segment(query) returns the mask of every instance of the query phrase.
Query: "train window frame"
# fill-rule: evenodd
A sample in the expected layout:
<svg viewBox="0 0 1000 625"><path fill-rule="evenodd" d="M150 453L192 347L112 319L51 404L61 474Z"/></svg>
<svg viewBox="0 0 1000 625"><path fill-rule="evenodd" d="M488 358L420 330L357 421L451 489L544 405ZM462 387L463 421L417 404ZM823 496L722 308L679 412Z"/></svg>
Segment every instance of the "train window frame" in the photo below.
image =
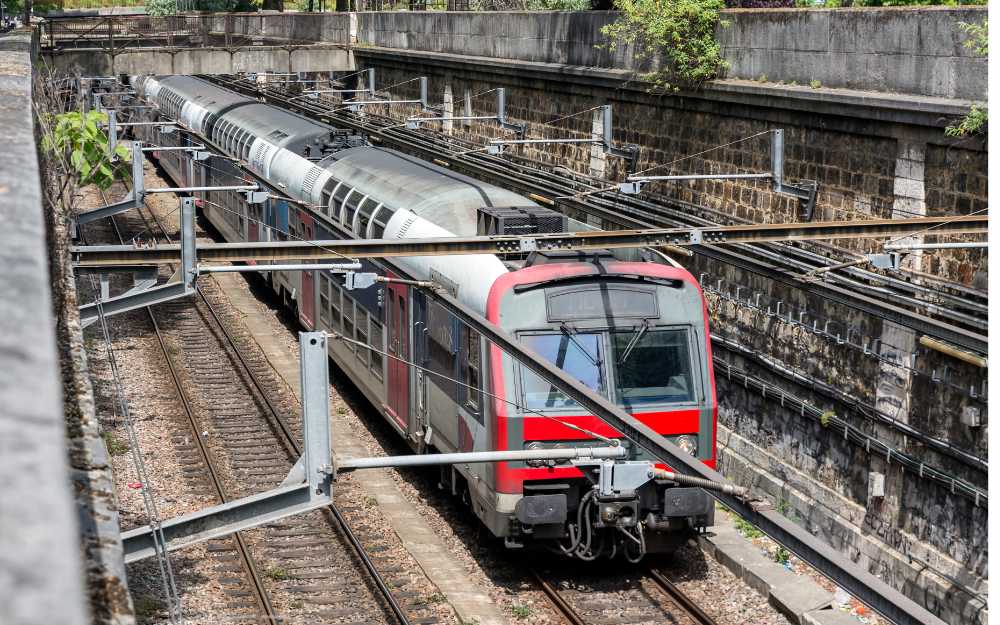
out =
<svg viewBox="0 0 1000 625"><path fill-rule="evenodd" d="M548 412L558 411L567 412L578 412L582 409L575 400L570 405L554 406L530 407L524 382L526 373L539 377L525 367L522 363L515 361L516 372L515 379L515 386L518 399L523 413ZM600 337L601 347L604 356L601 360L601 369L606 393L597 392L614 404L615 399L615 384L607 361L608 348L609 350L609 326L577 328L581 333L596 334ZM547 327L520 330L515 334L519 342L523 337L533 336L562 336L561 332L551 326Z"/></svg>
<svg viewBox="0 0 1000 625"><path fill-rule="evenodd" d="M380 202L373 211L371 219L369 223L369 231L364 235L368 238L373 239L383 239L384 235L389 219L381 220L382 211L387 211L390 219L394 211L389 207ZM376 237L376 225L380 227L381 230Z"/></svg>
<svg viewBox="0 0 1000 625"><path fill-rule="evenodd" d="M377 205L377 202L368 195L364 195L358 205L354 220L356 226L352 229L360 236L365 237L370 224L372 213L365 213L365 205L370 202Z"/></svg>
<svg viewBox="0 0 1000 625"><path fill-rule="evenodd" d="M356 190L352 187L348 187L348 190L341 201L338 216L338 221L340 225L349 230L350 230L350 224L347 219L347 203Z"/></svg>
<svg viewBox="0 0 1000 625"><path fill-rule="evenodd" d="M607 356L609 361L613 393L612 401L624 409L640 411L653 407L666 405L673 407L697 405L705 402L704 381L701 370L701 362L697 340L697 332L691 324L668 324L648 327L647 333L675 331L683 332L686 344L691 390L691 398L683 401L667 401L640 403L633 406L625 403L622 397L619 366L615 359L616 350L614 346L612 332L627 333L636 328L612 327L607 330L606 337L608 344Z"/></svg>
<svg viewBox="0 0 1000 625"><path fill-rule="evenodd" d="M331 329L338 331L342 330L342 290L331 276L329 282L331 290L330 301L330 315L331 319L330 324Z"/></svg>
<svg viewBox="0 0 1000 625"><path fill-rule="evenodd" d="M319 279L319 293L320 321L325 323L329 328L330 322L330 278L326 275L320 274Z"/></svg>
<svg viewBox="0 0 1000 625"><path fill-rule="evenodd" d="M384 372L385 360L383 352L385 348L384 331L385 325L378 319L373 314L370 318L370 327L369 340L373 349L370 352L370 362L369 367L372 372L380 381L384 380Z"/></svg>
<svg viewBox="0 0 1000 625"><path fill-rule="evenodd" d="M324 184L323 188L321 191L321 211L325 216L329 218L331 213L331 203L337 188L343 183L330 176Z"/></svg>
<svg viewBox="0 0 1000 625"><path fill-rule="evenodd" d="M370 338L369 324L370 316L367 310L359 304L356 309L355 328L355 336L357 341L363 345L368 345ZM368 368L370 364L369 357L369 350L364 347L359 346L356 352L356 356L365 368ZM362 316L364 320L362 323Z"/></svg>
<svg viewBox="0 0 1000 625"><path fill-rule="evenodd" d="M463 381L466 385L464 407L480 424L484 422L482 411L482 395L483 391L482 384L482 363L483 359L482 350L482 339L480 333L468 327L463 339L464 347ZM473 354L476 358L473 363Z"/></svg>
<svg viewBox="0 0 1000 625"><path fill-rule="evenodd" d="M357 212L358 204L351 204L351 199L356 193L360 195L362 194L355 189L351 189L343 201L343 207L342 211L343 215L342 225L348 230L353 233L356 232L354 227L355 217Z"/></svg>

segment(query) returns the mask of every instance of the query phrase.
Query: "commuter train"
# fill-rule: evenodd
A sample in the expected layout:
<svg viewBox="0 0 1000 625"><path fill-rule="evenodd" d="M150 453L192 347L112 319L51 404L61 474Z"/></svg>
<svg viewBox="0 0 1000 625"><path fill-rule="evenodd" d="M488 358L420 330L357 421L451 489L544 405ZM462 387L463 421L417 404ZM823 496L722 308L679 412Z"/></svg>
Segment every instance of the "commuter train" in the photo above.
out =
<svg viewBox="0 0 1000 625"><path fill-rule="evenodd" d="M197 77L133 77L136 93L153 106L139 115L178 121L182 129L165 133L154 126L134 126L137 137L159 146L209 142L226 155L193 161L186 151L152 153L180 186L225 186L247 178L247 170L270 186L273 196L252 204L243 192L223 191L196 192L201 212L228 241L321 240L339 238L419 238L581 230L589 227L514 193L396 151L371 145L365 138L235 93ZM706 306L699 284L688 271L653 249L609 252L426 256L362 262L365 269L385 276L436 283L489 320L711 467L715 465L717 407ZM349 290L343 276L324 271L265 273L305 328L338 333L358 341L329 340L329 354L398 433L418 452L536 449L604 445L600 437L621 438L617 432L486 341L417 286L396 282ZM653 480L608 502L595 495L596 470L564 462L500 462L442 468L442 484L468 501L485 526L510 547L541 546L585 560L621 554L635 562L646 552L672 552L693 531L713 524L712 500L701 490ZM634 459L643 459L642 450L630 447Z"/></svg>

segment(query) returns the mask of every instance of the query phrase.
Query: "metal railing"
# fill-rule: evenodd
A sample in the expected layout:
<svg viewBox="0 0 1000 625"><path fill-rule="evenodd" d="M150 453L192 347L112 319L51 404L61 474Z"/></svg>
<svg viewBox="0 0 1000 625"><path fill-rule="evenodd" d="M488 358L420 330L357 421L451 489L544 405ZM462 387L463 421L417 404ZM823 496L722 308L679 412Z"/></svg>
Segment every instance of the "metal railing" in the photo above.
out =
<svg viewBox="0 0 1000 625"><path fill-rule="evenodd" d="M316 16L299 13L223 13L202 15L178 15L157 17L140 15L49 17L41 25L40 42L43 49L92 48L98 47L113 52L132 47L183 47L187 48L268 45L306 45L320 43L338 43L322 40L323 30L308 22ZM346 43L347 19L344 15L344 40Z"/></svg>

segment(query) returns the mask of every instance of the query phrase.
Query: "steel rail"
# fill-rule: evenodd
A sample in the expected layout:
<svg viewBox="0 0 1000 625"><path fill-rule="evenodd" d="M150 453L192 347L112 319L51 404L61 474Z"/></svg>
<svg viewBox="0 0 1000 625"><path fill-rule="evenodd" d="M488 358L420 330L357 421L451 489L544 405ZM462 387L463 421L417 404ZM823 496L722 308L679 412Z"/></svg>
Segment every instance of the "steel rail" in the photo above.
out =
<svg viewBox="0 0 1000 625"><path fill-rule="evenodd" d="M358 258L468 254L499 254L515 252L603 249L738 243L845 238L871 238L911 234L932 228L939 233L979 233L987 231L988 215L971 215L956 217L929 217L905 219L721 226L700 228L594 231L516 236L511 235L415 239L356 239L209 244L197 245L198 261L309 260L348 256ZM156 263L179 261L180 245L166 245L153 248L128 246L74 246L70 250L78 266Z"/></svg>
<svg viewBox="0 0 1000 625"><path fill-rule="evenodd" d="M178 373L173 357L168 349L155 314L151 306L145 306L145 311L152 325L158 344L166 362L171 379L191 430L198 449L207 469L208 476L216 495L223 504L230 500L220 477L213 454L207 447L201 434L203 430L195 416L193 407ZM252 588L254 597L263 618L271 625L280 625L281 619L275 612L268 593L245 540L240 532L234 532L232 536L236 545L238 553ZM119 240L125 240L113 215L108 218ZM107 204L105 194L101 190L102 201Z"/></svg>
<svg viewBox="0 0 1000 625"><path fill-rule="evenodd" d="M710 616L688 596L684 593L659 571L651 567L647 571L650 578L660 590L667 594L672 601L691 619L698 625L716 625L715 619Z"/></svg>
<svg viewBox="0 0 1000 625"><path fill-rule="evenodd" d="M198 294L235 355L241 367L267 408L272 423L276 428L286 448L294 459L301 456L302 449L290 427L273 403L258 377L253 371L236 341L214 307L201 290L197 289ZM324 509L329 521L342 532L400 625L410 625L411 621L398 602L382 576L378 571L359 540L336 505L331 504ZM156 215L149 211L162 235L166 240L170 241L170 237Z"/></svg>
<svg viewBox="0 0 1000 625"><path fill-rule="evenodd" d="M796 246L773 244L769 246L742 246L744 250L713 249L705 247L695 248L695 252L725 263L737 265L744 270L776 280L835 302L946 340L961 342L961 337L952 333L953 325L912 310L902 309L897 295L887 293L875 286L857 283L840 276L832 278L849 286L834 286L830 280L820 283L806 282L772 263L789 263L792 256L802 256L817 264L825 261L820 255ZM546 172L509 174L508 169L525 170L524 166L476 153L450 156L448 165L471 174L496 178L515 189L536 190L539 184L559 187L571 197L564 201L574 209L589 214L597 214L609 221L628 227L653 225L636 219L632 214L638 214L657 222L665 220L681 223L691 221L691 215L638 198L613 199L590 197L586 200L571 198L575 190L545 179L552 177ZM328 123L335 117L338 124L378 135L382 138L436 158L440 155L440 145L422 145L429 142L411 132L404 135L389 122L384 129L374 125L369 120L359 121L339 113L299 106L271 89L258 90L223 78L209 78L226 87L297 109L302 113ZM854 268L845 272L861 279L885 283L896 289L917 292L923 288L909 282ZM860 289L871 293L864 300L854 301L850 297ZM926 308L921 301L907 297L906 304L916 309ZM946 296L953 306L965 306L960 297ZM630 208L630 214L626 216L620 212L622 202ZM754 255L762 255L771 261L747 260ZM932 309L932 313L947 316L948 310ZM619 210L615 213L598 205L613 206ZM533 177L534 182L526 182L517 175ZM504 169L489 168L499 163ZM673 218L665 217L666 213L675 214ZM976 349L970 342L965 347ZM947 288L962 288L956 284ZM696 207L700 210L711 210L704 207Z"/></svg>
<svg viewBox="0 0 1000 625"><path fill-rule="evenodd" d="M530 573L543 592L553 605L571 625L587 625L581 616L535 568L529 568Z"/></svg>

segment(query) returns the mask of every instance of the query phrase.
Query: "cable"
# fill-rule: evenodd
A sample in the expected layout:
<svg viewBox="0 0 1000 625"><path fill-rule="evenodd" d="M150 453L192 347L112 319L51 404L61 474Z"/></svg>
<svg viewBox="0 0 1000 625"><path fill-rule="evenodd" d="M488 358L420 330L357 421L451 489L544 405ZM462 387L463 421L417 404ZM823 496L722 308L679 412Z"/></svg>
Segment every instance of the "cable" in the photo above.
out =
<svg viewBox="0 0 1000 625"><path fill-rule="evenodd" d="M665 167L720 149L741 143L764 135L769 134L774 131L769 129L728 143L715 146L693 154L687 155L666 163L652 166L636 172L631 175L637 175Z"/></svg>
<svg viewBox="0 0 1000 625"><path fill-rule="evenodd" d="M544 125L553 125L557 122L574 117L599 109L603 107L603 105L598 105L585 110L570 114L550 120L541 122Z"/></svg>
<svg viewBox="0 0 1000 625"><path fill-rule="evenodd" d="M957 215L952 218L919 231L892 239L886 241L885 246L904 239L913 238L935 229L953 222L958 219L959 219L967 215ZM988 211L988 207L969 213L967 216L977 215Z"/></svg>

